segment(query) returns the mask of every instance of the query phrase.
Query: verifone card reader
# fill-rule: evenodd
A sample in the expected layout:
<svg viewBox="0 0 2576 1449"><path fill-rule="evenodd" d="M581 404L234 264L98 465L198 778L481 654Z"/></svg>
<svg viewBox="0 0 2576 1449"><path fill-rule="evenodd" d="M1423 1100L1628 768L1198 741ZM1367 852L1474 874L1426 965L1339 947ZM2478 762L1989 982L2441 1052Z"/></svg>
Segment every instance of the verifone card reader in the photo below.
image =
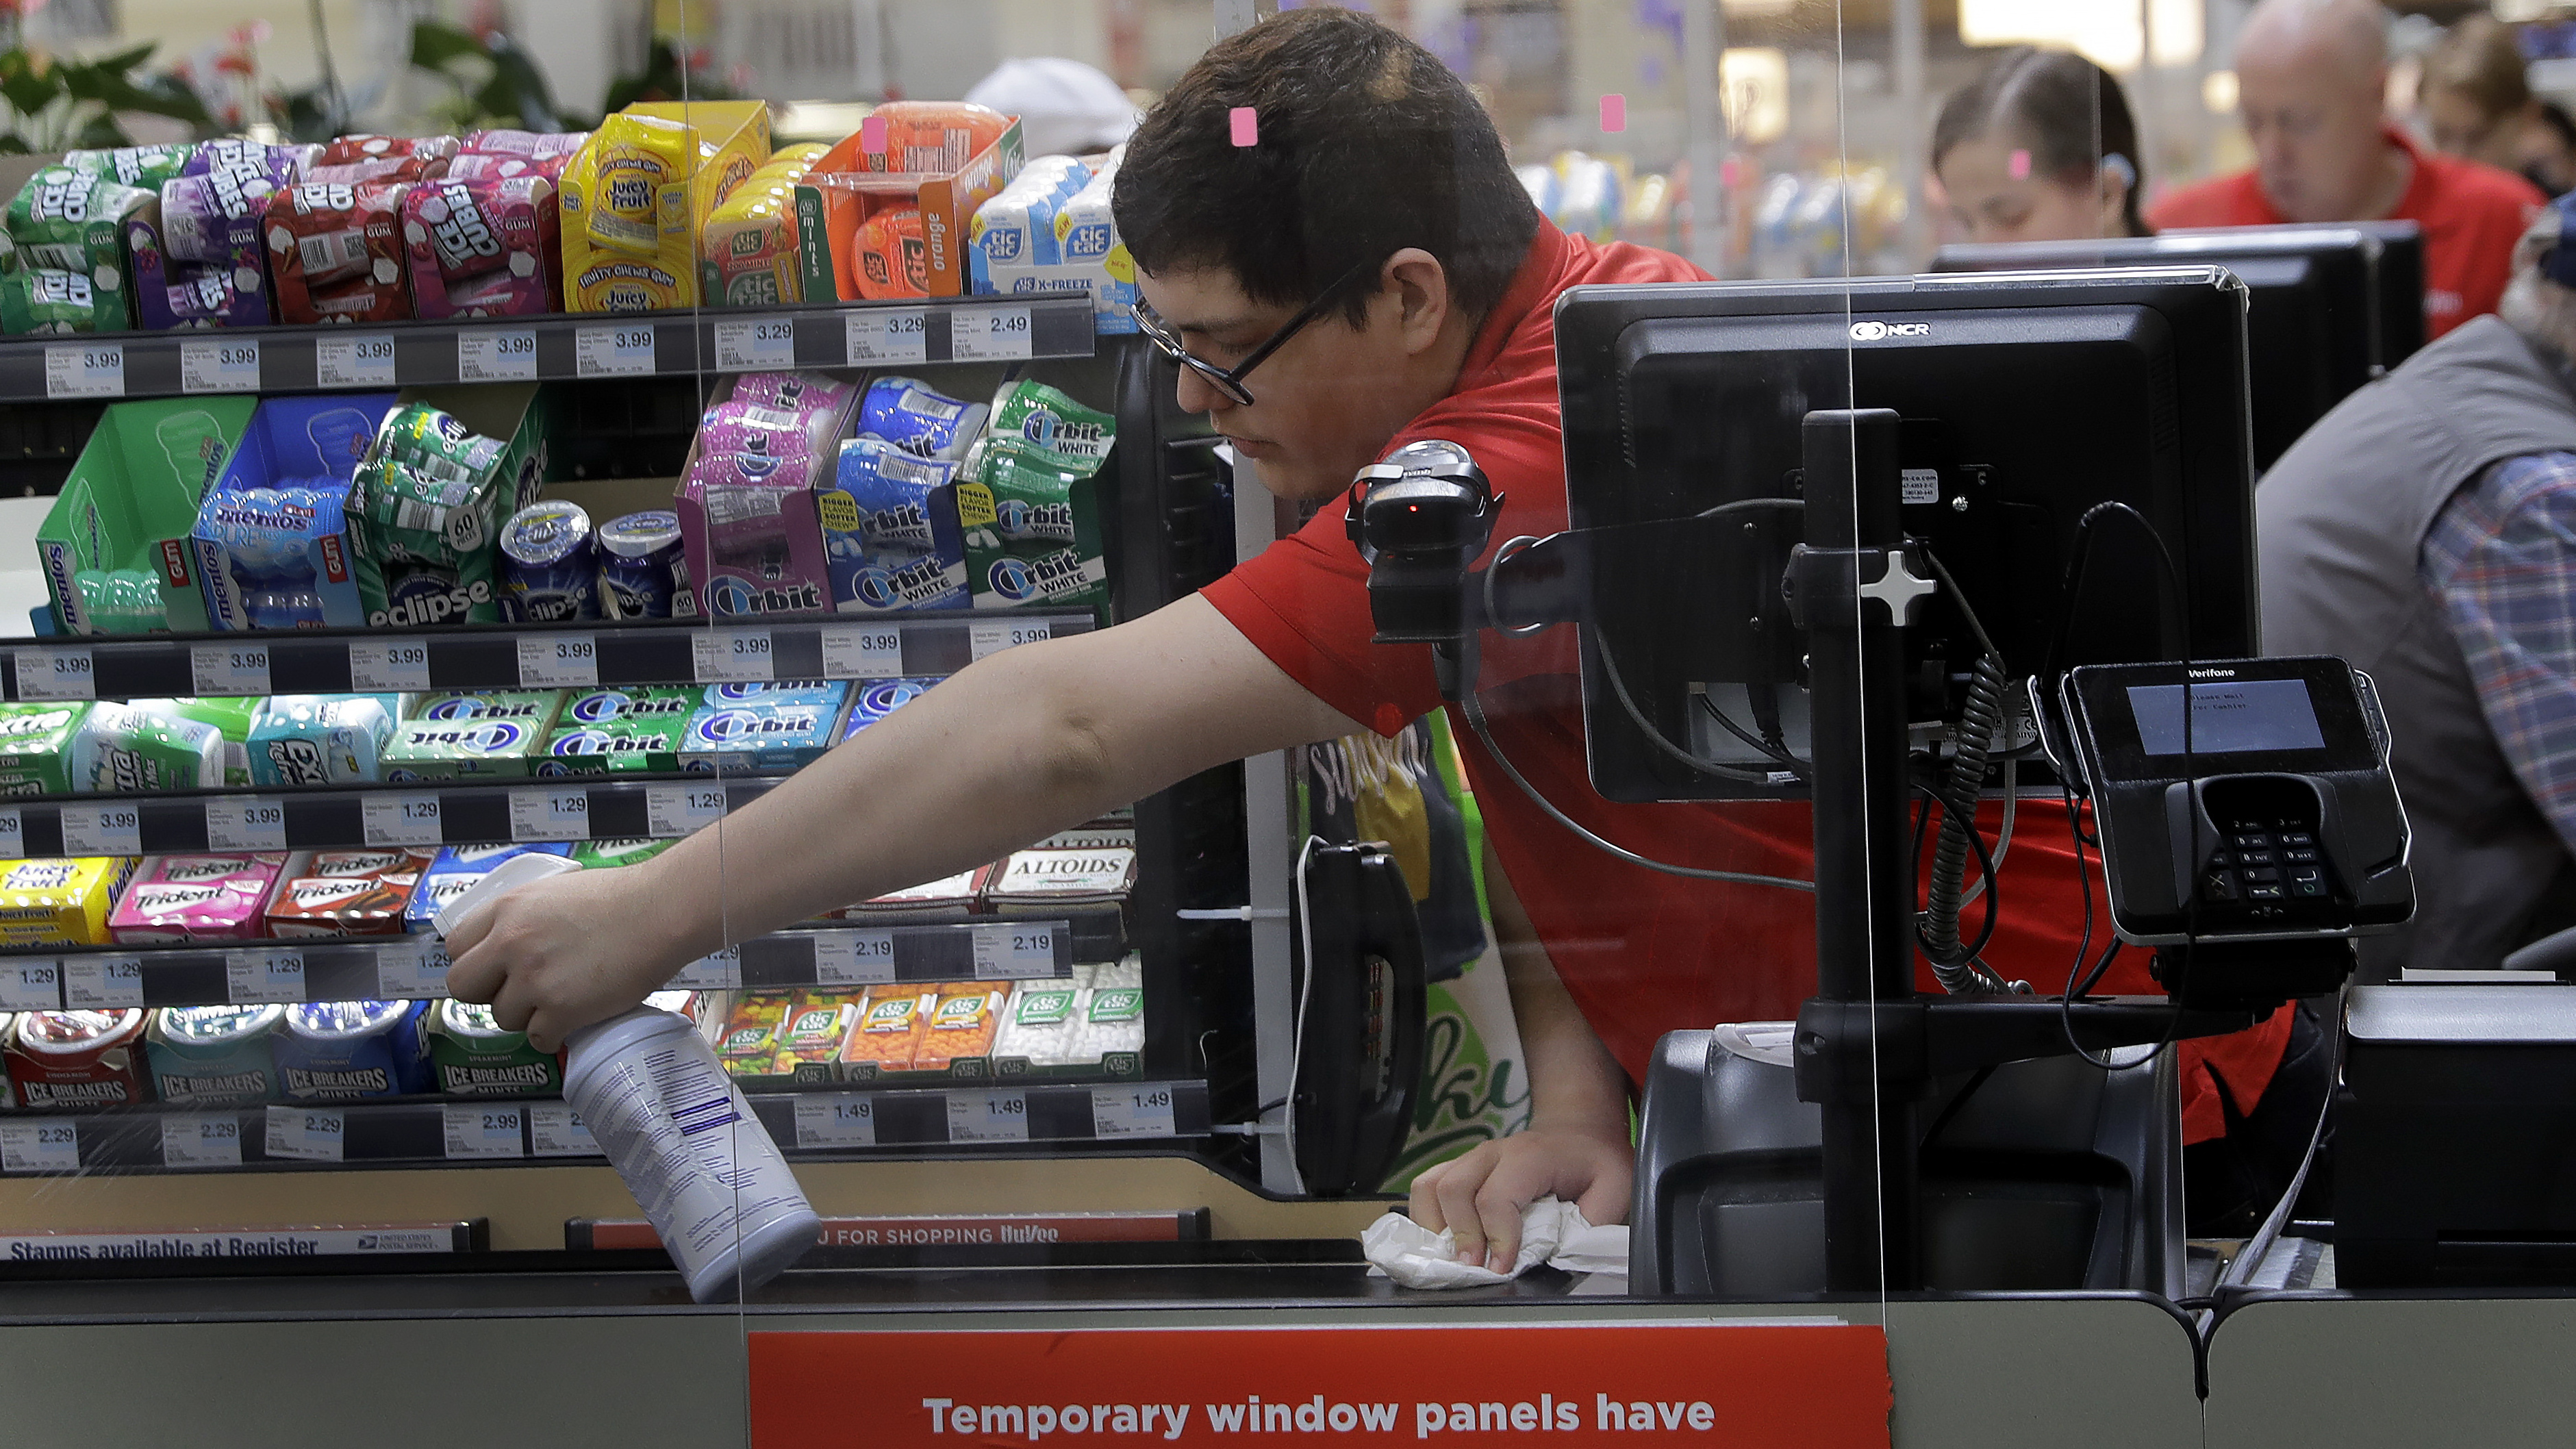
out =
<svg viewBox="0 0 2576 1449"><path fill-rule="evenodd" d="M2131 943L2280 942L2374 934L2401 926L2413 910L2406 817L2387 763L2387 729L2368 677L2336 658L2310 657L2081 666L2068 672L2060 689L2074 757L2090 795L2105 864L2115 930Z"/></svg>

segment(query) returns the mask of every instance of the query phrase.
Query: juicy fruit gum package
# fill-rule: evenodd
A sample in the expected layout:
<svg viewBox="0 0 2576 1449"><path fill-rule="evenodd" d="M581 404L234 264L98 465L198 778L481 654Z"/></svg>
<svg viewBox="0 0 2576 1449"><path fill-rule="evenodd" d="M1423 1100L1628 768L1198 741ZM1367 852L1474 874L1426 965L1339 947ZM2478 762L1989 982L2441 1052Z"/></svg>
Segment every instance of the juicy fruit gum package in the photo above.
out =
<svg viewBox="0 0 2576 1449"><path fill-rule="evenodd" d="M968 452L954 493L967 550L967 574L978 606L1095 606L1107 603L1106 571L1094 479L1115 440L1115 418L1082 406L1052 387L1025 380L1007 385L995 400L991 428Z"/></svg>
<svg viewBox="0 0 2576 1449"><path fill-rule="evenodd" d="M694 306L700 302L700 226L769 155L767 113L759 103L697 102L631 106L605 120L560 174L558 199L563 250L563 305L574 312L621 312Z"/></svg>
<svg viewBox="0 0 2576 1449"><path fill-rule="evenodd" d="M313 180L309 169L305 180L274 193L266 209L266 237L276 289L278 320L288 324L380 322L407 319L413 314L403 278L406 255L399 219L411 182L348 183Z"/></svg>
<svg viewBox="0 0 2576 1449"><path fill-rule="evenodd" d="M560 238L553 182L541 175L502 180L468 181L451 177L418 185L403 199L402 229L416 314L423 319L534 314L559 311Z"/></svg>
<svg viewBox="0 0 2576 1449"><path fill-rule="evenodd" d="M402 628L442 623L495 622L501 617L494 553L500 519L514 504L515 480L502 477L498 467L507 444L472 432L451 415L421 402L389 413L348 492L344 510L354 550L359 596L370 626Z"/></svg>
<svg viewBox="0 0 2576 1449"><path fill-rule="evenodd" d="M120 897L108 921L109 929L117 943L132 944L257 939L263 934L263 907L288 857L281 852L238 855L175 855L148 857Z"/></svg>
<svg viewBox="0 0 2576 1449"><path fill-rule="evenodd" d="M97 857L89 858L22 860L0 868L0 946L109 945L108 921L115 897L135 870L135 857Z"/></svg>

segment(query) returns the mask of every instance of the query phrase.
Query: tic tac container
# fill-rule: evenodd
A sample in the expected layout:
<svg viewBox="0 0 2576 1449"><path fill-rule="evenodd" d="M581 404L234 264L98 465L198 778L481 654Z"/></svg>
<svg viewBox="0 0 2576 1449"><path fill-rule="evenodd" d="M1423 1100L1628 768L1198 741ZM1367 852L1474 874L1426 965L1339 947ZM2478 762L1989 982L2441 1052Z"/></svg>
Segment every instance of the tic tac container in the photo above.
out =
<svg viewBox="0 0 2576 1449"><path fill-rule="evenodd" d="M283 1005L227 1005L163 1008L153 1013L144 1038L158 1098L168 1104L209 1107L246 1105L276 1099L281 1090L270 1044L285 1015Z"/></svg>
<svg viewBox="0 0 2576 1449"><path fill-rule="evenodd" d="M652 510L620 516L601 526L597 535L602 610L611 618L657 618L694 615L694 598L689 592L678 514L668 510Z"/></svg>
<svg viewBox="0 0 2576 1449"><path fill-rule="evenodd" d="M642 1006L571 1036L564 1094L635 1196L699 1303L735 1301L777 1276L814 1245L821 1225L777 1147L692 1024L669 1012Z"/></svg>
<svg viewBox="0 0 2576 1449"><path fill-rule="evenodd" d="M500 534L504 616L514 622L548 623L601 618L599 553L590 517L577 503L547 499L522 508L505 522Z"/></svg>
<svg viewBox="0 0 2576 1449"><path fill-rule="evenodd" d="M100 1011L27 1012L19 1016L6 1042L6 1069L20 1106L29 1109L69 1109L130 1105L151 1100L142 1040L146 1013L137 1009Z"/></svg>
<svg viewBox="0 0 2576 1449"><path fill-rule="evenodd" d="M425 1001L360 1001L298 1003L287 1008L282 1031L274 1038L274 1052L285 1096L299 1100L334 1100L401 1095L429 1091L431 1073L423 1023L429 1005Z"/></svg>

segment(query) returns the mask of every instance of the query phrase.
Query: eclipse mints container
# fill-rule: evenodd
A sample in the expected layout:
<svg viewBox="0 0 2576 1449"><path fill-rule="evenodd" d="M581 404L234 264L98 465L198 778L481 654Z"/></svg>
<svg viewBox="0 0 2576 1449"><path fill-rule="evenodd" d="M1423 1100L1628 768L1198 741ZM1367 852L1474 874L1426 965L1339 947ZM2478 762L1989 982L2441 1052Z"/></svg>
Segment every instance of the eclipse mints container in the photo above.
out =
<svg viewBox="0 0 2576 1449"><path fill-rule="evenodd" d="M657 618L693 614L677 514L666 509L625 515L600 526L597 535L602 610L611 618Z"/></svg>

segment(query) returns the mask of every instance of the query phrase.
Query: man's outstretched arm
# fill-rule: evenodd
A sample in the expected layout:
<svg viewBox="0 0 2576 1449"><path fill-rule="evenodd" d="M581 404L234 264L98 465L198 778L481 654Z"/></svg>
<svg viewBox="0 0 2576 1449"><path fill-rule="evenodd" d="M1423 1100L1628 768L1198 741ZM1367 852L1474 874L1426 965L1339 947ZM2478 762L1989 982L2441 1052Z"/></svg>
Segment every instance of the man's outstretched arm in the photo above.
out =
<svg viewBox="0 0 2576 1449"><path fill-rule="evenodd" d="M572 873L520 889L470 919L450 941L452 995L494 1005L496 1020L550 1050L570 1031L630 1006L697 957L851 902L965 870L1221 763L1361 730L1278 669L1211 605L1193 595L1141 619L1107 630L1017 647L974 664L835 749L756 802L645 863L617 870Z"/></svg>

